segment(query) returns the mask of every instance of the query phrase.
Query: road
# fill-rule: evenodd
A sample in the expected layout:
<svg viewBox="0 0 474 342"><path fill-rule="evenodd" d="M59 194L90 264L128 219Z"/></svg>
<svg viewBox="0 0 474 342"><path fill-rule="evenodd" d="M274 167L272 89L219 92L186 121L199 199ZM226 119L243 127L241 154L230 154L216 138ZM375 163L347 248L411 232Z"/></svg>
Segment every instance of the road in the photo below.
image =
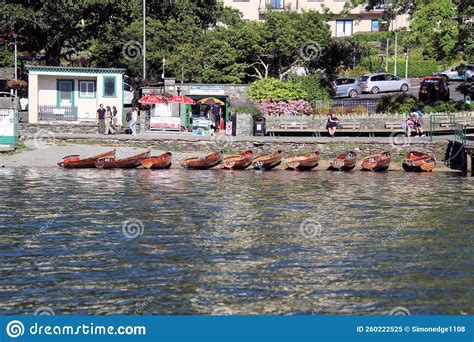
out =
<svg viewBox="0 0 474 342"><path fill-rule="evenodd" d="M359 100L377 100L385 96L396 95L401 93L399 92L385 92L387 93L369 94L361 94L356 98ZM452 82L449 84L450 94L450 99L456 101L460 101L464 100L464 95L454 90L459 86L460 82ZM418 97L419 85L419 80L412 80L412 86L408 92L408 94Z"/></svg>

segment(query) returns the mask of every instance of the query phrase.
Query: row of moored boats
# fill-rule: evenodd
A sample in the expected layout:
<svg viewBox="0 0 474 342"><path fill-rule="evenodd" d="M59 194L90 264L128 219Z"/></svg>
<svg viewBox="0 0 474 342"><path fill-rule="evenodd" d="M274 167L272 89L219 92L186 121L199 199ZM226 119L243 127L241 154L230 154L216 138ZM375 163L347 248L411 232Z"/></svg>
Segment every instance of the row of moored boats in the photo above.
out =
<svg viewBox="0 0 474 342"><path fill-rule="evenodd" d="M252 166L255 169L264 171L273 169L283 163L285 169L299 171L311 170L317 167L321 156L319 151L285 159L283 151L276 151L266 155L255 157L253 150L247 150L237 155L224 156L222 151L214 152L204 157L194 157L181 160L181 166L186 169L203 170L210 169L222 164L225 169L232 170L243 170ZM115 150L87 158L82 158L78 154L65 157L62 162L58 163L60 167L72 169L86 168L113 169L119 168L126 169L141 167L148 169L167 169L171 167L173 155L170 151L157 156L151 156L150 151L142 153L123 159L117 159ZM410 172L428 172L433 170L436 164L435 157L422 152L412 151L407 154L403 164L404 170ZM382 152L363 158L361 164L362 170L371 171L387 171L393 158L389 152ZM342 171L349 171L355 168L358 160L356 151L346 151L330 162L329 170Z"/></svg>

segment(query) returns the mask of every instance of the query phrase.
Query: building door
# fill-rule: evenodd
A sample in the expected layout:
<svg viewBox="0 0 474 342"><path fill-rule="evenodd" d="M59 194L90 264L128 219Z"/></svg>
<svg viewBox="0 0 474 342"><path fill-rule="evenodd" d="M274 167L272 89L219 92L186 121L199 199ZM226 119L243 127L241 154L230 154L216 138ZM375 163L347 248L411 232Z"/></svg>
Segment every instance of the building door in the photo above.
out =
<svg viewBox="0 0 474 342"><path fill-rule="evenodd" d="M58 101L57 106L60 107L74 107L74 81L72 80L58 80Z"/></svg>

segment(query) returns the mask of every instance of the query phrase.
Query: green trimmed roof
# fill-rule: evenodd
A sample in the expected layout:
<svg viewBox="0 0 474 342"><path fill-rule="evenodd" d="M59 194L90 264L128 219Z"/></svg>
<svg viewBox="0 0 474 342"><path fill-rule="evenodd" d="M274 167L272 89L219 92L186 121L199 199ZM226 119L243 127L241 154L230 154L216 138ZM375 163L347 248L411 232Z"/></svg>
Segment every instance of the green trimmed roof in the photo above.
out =
<svg viewBox="0 0 474 342"><path fill-rule="evenodd" d="M74 73L86 73L93 74L91 73L110 74L125 74L126 69L111 68L97 68L75 67L68 67L46 66L27 66L28 71L41 72L51 72Z"/></svg>

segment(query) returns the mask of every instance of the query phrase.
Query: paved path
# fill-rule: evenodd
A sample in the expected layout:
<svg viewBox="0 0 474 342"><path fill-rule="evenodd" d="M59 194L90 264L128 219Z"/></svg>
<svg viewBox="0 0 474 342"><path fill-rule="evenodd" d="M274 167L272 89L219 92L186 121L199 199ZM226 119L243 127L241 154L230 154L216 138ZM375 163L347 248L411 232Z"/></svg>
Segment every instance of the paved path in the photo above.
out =
<svg viewBox="0 0 474 342"><path fill-rule="evenodd" d="M160 133L156 132L139 134L135 137L128 135L110 135L88 134L60 134L44 132L40 134L25 133L22 135L28 139L45 139L52 138L60 140L85 140L108 141L128 141L132 142L153 141L168 141L172 140L177 141L218 141L222 143L233 142L278 143L327 143L336 142L359 143L385 143L390 144L405 139L402 135L396 138L390 137L368 137L364 136L338 137L331 138L329 137L287 137L279 136L273 137L237 136L235 137L222 135L210 136L197 136L190 133ZM430 144L436 142L446 142L454 137L451 135L437 135L433 137L433 141L428 137L411 137L409 143L414 144Z"/></svg>

